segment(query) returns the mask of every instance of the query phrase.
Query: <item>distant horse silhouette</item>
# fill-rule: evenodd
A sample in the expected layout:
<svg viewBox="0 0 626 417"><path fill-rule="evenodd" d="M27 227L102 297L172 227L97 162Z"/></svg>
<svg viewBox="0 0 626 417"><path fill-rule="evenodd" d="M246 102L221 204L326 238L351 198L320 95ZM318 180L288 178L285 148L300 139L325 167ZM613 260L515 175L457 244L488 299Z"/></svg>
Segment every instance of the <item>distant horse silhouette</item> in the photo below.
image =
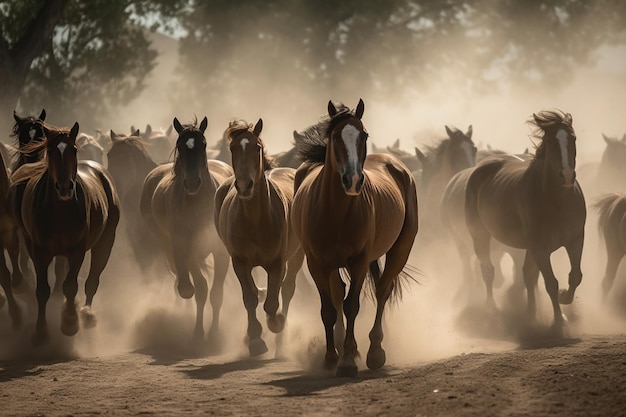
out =
<svg viewBox="0 0 626 417"><path fill-rule="evenodd" d="M434 146L428 147L424 154L416 146L416 152L422 167L418 185L423 222L428 232L429 237L438 230L441 225L440 216L440 207L445 187L453 176L463 169L474 166L476 162L477 149L472 140L473 130L471 124L465 133L454 127L445 126L448 137Z"/></svg>
<svg viewBox="0 0 626 417"><path fill-rule="evenodd" d="M286 151L281 152L272 156L278 166L283 167L298 168L302 162L298 156L297 147L296 143L302 140L303 136L298 132L295 129L292 133L293 138L292 147Z"/></svg>
<svg viewBox="0 0 626 417"><path fill-rule="evenodd" d="M144 142L146 149L153 160L159 163L169 162L174 146L175 138L172 137L173 129L171 125L166 131L160 129L154 131L151 125L147 123L145 131L140 135ZM131 135L135 135L136 129L132 125L130 131Z"/></svg>
<svg viewBox="0 0 626 417"><path fill-rule="evenodd" d="M603 138L606 144L598 168L596 180L594 186L595 192L626 192L626 133L621 139L613 138L603 134Z"/></svg>
<svg viewBox="0 0 626 417"><path fill-rule="evenodd" d="M373 281L377 303L376 318L370 334L371 345L367 355L367 366L371 369L381 368L387 359L381 344L383 338L382 317L386 302L392 294L398 295L400 288L399 276L406 264L418 230L418 213L416 187L412 174L397 158L386 154L366 155L366 141L368 136L361 120L365 104L360 100L354 112L346 110L339 111L331 100L328 105L328 119L323 120L316 128L324 135L311 135L299 145L299 153L304 162L296 172L294 201L292 211L292 223L306 254L309 270L318 288L321 301L321 313L326 335L325 365L330 368L336 366L339 359L334 340L334 327L337 322L337 311L344 308L347 324L342 356L337 368L337 374L355 376L358 371L355 359L358 354L354 331L355 320L359 310L359 297L367 275ZM347 296L344 301L344 285L339 274L340 268L346 268L351 279ZM380 273L378 259L385 255L384 271Z"/></svg>
<svg viewBox="0 0 626 417"><path fill-rule="evenodd" d="M228 128L223 133L222 137L216 142L216 144L209 148L207 151L208 158L218 160L226 163L232 165L230 148L229 147L229 142L226 136Z"/></svg>
<svg viewBox="0 0 626 417"><path fill-rule="evenodd" d="M626 252L626 195L622 193L614 193L604 195L597 200L593 206L599 212L598 227L600 234L604 239L607 256L607 260L604 277L602 283L602 291L603 299L606 300L609 292L613 285L619 265Z"/></svg>
<svg viewBox="0 0 626 417"><path fill-rule="evenodd" d="M568 304L572 302L575 290L582 280L580 262L584 238L586 211L584 196L575 178L576 152L576 138L572 123L572 116L558 111L544 111L533 115L533 123L536 128L536 136L542 140L531 162L524 161L517 157L503 155L485 159L477 165L468 179L465 208L466 220L481 267L489 302L493 304L492 284L495 270L490 259L490 242L492 237L509 246L526 250L523 272L527 292L529 316L534 317L536 310L534 290L540 271L544 278L545 285L553 307L555 328L560 329L564 321L559 303ZM559 285L551 266L550 254L561 247L565 247L570 260L569 289L559 292Z"/></svg>
<svg viewBox="0 0 626 417"><path fill-rule="evenodd" d="M69 336L76 334L79 327L75 301L78 288L77 277L87 251L91 250L91 265L85 285L86 300L81 312L86 327L95 326L95 317L91 310L93 299L99 284L100 276L108 261L115 238L115 233L119 218L119 201L111 178L101 165L91 161L78 162L76 142L79 126L76 122L70 130L45 126L46 141L29 145L23 152L45 152L45 158L38 162L21 166L13 174L11 190L11 201L16 220L24 236L37 276L37 290L38 312L34 342L39 345L49 338L46 317L46 305L51 292L48 282L48 267L54 256L66 257L69 263L69 270L63 282L63 290L66 300L63 308L61 328L62 333Z"/></svg>
<svg viewBox="0 0 626 417"><path fill-rule="evenodd" d="M140 201L140 211L150 226L159 236L171 269L176 275L178 294L186 300L195 295L197 310L194 338L197 342L204 338L203 319L208 290L207 281L203 271L207 269L206 258L213 253L214 267L213 283L210 296L213 313L212 322L208 335L210 342L216 342L219 329L219 314L223 299L223 287L230 258L226 249L217 234L213 217L215 193L224 180L234 174L229 164L214 160L207 161L205 132L208 123L206 116L197 127L195 123L183 125L174 117L173 125L179 135L176 142L174 162L156 167L146 177ZM190 280L190 272L193 279L193 286Z"/></svg>
<svg viewBox="0 0 626 417"><path fill-rule="evenodd" d="M85 133L82 133L77 136L76 144L78 148L78 156L79 160L91 160L99 163L104 165L104 149L96 139L96 138Z"/></svg>
<svg viewBox="0 0 626 417"><path fill-rule="evenodd" d="M233 164L234 176L225 181L218 189L215 200L215 222L217 230L231 257L233 266L241 285L244 303L248 316L248 344L250 355L254 356L267 352L267 347L261 336L262 327L256 317L256 310L258 302L258 291L252 276L252 269L258 265L267 272L268 289L264 305L268 328L275 333L281 332L284 326L290 302L295 290L295 281L304 259L304 253L290 223L290 215L293 199L294 169L275 167L273 160L268 157L260 136L264 122L260 119L255 126L240 119L230 123L227 132ZM282 292L282 309L278 314L279 292Z"/></svg>
<svg viewBox="0 0 626 417"><path fill-rule="evenodd" d="M130 245L134 255L134 259L142 271L146 272L158 256L159 248L156 234L143 219L140 210L140 199L145 178L157 166L148 153L137 130L134 135L127 136L118 134L110 130L111 146L107 155L108 169L116 185L121 205L121 221L120 225L124 235Z"/></svg>
<svg viewBox="0 0 626 417"><path fill-rule="evenodd" d="M371 145L372 149L372 153L389 153L395 156L403 162L411 172L417 172L422 169L421 163L415 153L411 153L404 150L400 148L400 140L396 139L393 144L385 147L377 147L373 142Z"/></svg>

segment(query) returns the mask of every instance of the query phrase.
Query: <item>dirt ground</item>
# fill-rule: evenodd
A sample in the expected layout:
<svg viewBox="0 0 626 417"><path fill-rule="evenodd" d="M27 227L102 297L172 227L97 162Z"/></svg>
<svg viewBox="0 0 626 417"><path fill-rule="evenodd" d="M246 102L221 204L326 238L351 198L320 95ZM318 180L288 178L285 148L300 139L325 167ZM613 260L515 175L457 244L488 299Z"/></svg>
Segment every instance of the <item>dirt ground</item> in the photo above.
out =
<svg viewBox="0 0 626 417"><path fill-rule="evenodd" d="M418 283L410 286L400 302L387 306L383 346L387 352L387 363L381 370L369 371L361 359L358 378L339 378L320 367L324 344L318 296L309 277L300 277L284 335L279 338L265 331L264 337L271 351L257 358L250 358L244 341L246 322L239 285L234 276L228 278L222 312L220 354L212 353L216 345L198 347L190 344L195 311L193 300L182 300L174 294L172 276L140 276L125 257L123 248L117 248L104 275L93 307L99 321L95 329L82 329L71 339L59 333L60 300L52 298L47 310L53 340L43 348L31 347L32 321L19 331L11 330L5 306L0 312L0 416L169 415L348 416L365 415L400 416L626 416L626 322L619 310L626 300L622 275L610 300L602 304L599 291L603 267L602 247L591 239L583 263L584 278L573 304L562 310L569 320L562 338L551 333L551 309L541 279L539 283L537 321L529 323L523 314L525 295L517 295L517 303L507 291L507 281L495 292L497 309L484 308L484 285L477 283L472 294L460 292L459 274L452 257L432 256L426 251L414 255L410 264L419 267ZM371 300L363 299L356 330L360 353L365 357L374 308ZM553 260L561 285L565 285L569 268L564 253L555 253ZM261 306L257 314L265 327ZM206 329L211 314L207 307ZM27 303L20 301L27 316Z"/></svg>

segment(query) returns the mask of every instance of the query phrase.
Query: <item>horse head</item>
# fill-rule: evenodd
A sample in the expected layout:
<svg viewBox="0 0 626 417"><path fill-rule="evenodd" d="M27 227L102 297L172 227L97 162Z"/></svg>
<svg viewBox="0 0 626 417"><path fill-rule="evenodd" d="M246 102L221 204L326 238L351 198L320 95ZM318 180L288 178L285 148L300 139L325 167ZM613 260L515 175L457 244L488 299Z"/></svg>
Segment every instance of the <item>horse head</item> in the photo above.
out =
<svg viewBox="0 0 626 417"><path fill-rule="evenodd" d="M576 168L576 135L572 126L572 118L571 114L554 111L545 111L533 115L534 124L543 132L542 141L536 152L536 158L539 159L543 158L546 162L546 167L554 173L559 179L562 184L569 187L574 186L576 177L575 166Z"/></svg>
<svg viewBox="0 0 626 417"><path fill-rule="evenodd" d="M76 197L76 184L77 168L78 164L76 140L78 133L79 126L76 121L71 130L46 127L46 136L47 138L46 147L48 166L48 174L54 185L57 195L60 200L70 200Z"/></svg>
<svg viewBox="0 0 626 417"><path fill-rule="evenodd" d="M206 140L204 134L208 124L208 120L205 116L197 128L195 123L182 125L175 116L173 121L173 125L179 135L176 141L176 156L174 164L175 175L182 177L184 188L188 194L193 195L199 191L202 184L202 174L208 170L206 148Z"/></svg>
<svg viewBox="0 0 626 417"><path fill-rule="evenodd" d="M32 142L40 142L44 141L46 137L44 127L44 123L46 116L46 112L43 108L38 118L34 116L19 117L14 110L13 116L16 122L13 127L13 136L16 137L16 145L18 149L24 149L26 145ZM41 159L41 154L22 154L24 163L36 162Z"/></svg>
<svg viewBox="0 0 626 417"><path fill-rule="evenodd" d="M234 184L240 199L250 200L254 195L255 184L263 178L265 168L264 163L266 158L263 143L260 136L263 126L263 122L260 118L255 126L242 120L236 120L230 123L227 132L227 137L232 158L232 165L234 170L235 178Z"/></svg>
<svg viewBox="0 0 626 417"><path fill-rule="evenodd" d="M360 99L354 112L337 109L331 100L328 104L328 114L330 118L328 129L328 148L330 152L331 163L341 178L341 183L347 195L358 195L361 191L364 180L363 165L365 161L367 150L367 142L368 134L361 121L364 111L364 101Z"/></svg>
<svg viewBox="0 0 626 417"><path fill-rule="evenodd" d="M466 168L473 167L476 163L477 148L472 139L473 129L471 124L465 133L454 127L445 126L446 132L450 140L448 151L448 160L453 172L456 173Z"/></svg>

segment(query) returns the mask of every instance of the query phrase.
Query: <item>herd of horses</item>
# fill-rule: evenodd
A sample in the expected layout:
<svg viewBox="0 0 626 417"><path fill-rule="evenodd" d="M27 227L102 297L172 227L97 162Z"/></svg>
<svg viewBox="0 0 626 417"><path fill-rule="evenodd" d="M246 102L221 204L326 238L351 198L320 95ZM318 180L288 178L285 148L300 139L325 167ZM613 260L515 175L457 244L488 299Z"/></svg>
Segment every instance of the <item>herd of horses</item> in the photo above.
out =
<svg viewBox="0 0 626 417"><path fill-rule="evenodd" d="M557 110L539 112L531 118L538 144L534 153L510 154L495 150L478 150L472 139L472 125L465 132L446 125L447 138L413 155L394 146L368 154L368 133L363 122L364 104L361 99L354 109L329 101L326 115L303 131L293 131L293 149L271 156L262 139L263 121L232 120L215 147L206 146L207 118L184 125L175 117L169 131L131 129L130 135L98 132L97 138L79 132L78 122L68 129L47 124L45 110L38 116L14 116L14 147L3 147L0 171L0 241L11 262L10 271L4 257L0 257L0 282L11 321L17 329L24 321L14 293L28 291L32 265L36 281L37 316L33 344L45 344L50 337L46 317L46 305L51 294L47 268L55 260L56 286L61 286L65 300L61 314L61 333L71 336L96 322L91 305L118 233L130 245L134 259L142 270L159 265L160 258L175 276L177 293L184 299L196 298L196 321L192 337L197 342L214 342L220 338L219 322L226 277L230 264L239 280L248 321L246 344L252 357L268 352L256 311L261 299L269 331L281 334L304 260L319 293L326 340L325 366L341 376L356 376L358 355L355 328L363 286L371 286L377 305L366 362L369 369L381 368L386 360L383 342L383 314L388 300L399 297L406 277L410 277L408 261L419 233L453 239L460 256L465 283L473 282L473 263L478 262L486 290L487 305L494 305L492 285L498 277L498 259L509 252L527 292L527 313L532 319L536 311L535 289L540 271L554 311L553 328L560 332L564 320L560 305L571 303L582 276L580 265L587 211L585 199L576 175L576 136L571 115ZM607 296L626 248L626 196L614 191L595 202L608 255L603 291ZM560 289L549 256L563 246L568 253L570 268L568 289ZM88 250L91 255L83 308L76 309L79 272ZM252 273L259 266L267 272L267 290L259 289ZM207 297L212 309L211 325L205 334L204 313ZM608 146L626 148L626 136L621 140L605 137ZM612 174L603 162L594 168L598 178ZM606 158L616 158L614 148ZM212 268L206 261L212 255Z"/></svg>

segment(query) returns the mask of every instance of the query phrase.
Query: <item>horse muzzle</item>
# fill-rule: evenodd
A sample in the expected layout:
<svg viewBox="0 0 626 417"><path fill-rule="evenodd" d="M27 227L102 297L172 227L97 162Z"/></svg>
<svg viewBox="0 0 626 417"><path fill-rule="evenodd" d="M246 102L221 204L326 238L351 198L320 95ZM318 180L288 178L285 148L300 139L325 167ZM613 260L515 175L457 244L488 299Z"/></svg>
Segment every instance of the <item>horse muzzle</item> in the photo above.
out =
<svg viewBox="0 0 626 417"><path fill-rule="evenodd" d="M363 184L364 180L364 176L362 172L359 174L356 173L352 175L346 174L342 174L341 179L342 185L346 194L352 196L359 195L362 189Z"/></svg>
<svg viewBox="0 0 626 417"><path fill-rule="evenodd" d="M235 180L235 188L237 192L239 198L243 200L250 200L253 196L254 181L250 180L246 181L241 181Z"/></svg>
<svg viewBox="0 0 626 417"><path fill-rule="evenodd" d="M184 183L184 187L186 191L189 195L194 195L198 193L202 185L202 179L199 177L193 179L185 178L183 182Z"/></svg>
<svg viewBox="0 0 626 417"><path fill-rule="evenodd" d="M76 180L71 180L67 182L62 184L58 182L55 182L55 188L58 196L60 200L65 201L71 200L71 199L75 198L76 194Z"/></svg>

